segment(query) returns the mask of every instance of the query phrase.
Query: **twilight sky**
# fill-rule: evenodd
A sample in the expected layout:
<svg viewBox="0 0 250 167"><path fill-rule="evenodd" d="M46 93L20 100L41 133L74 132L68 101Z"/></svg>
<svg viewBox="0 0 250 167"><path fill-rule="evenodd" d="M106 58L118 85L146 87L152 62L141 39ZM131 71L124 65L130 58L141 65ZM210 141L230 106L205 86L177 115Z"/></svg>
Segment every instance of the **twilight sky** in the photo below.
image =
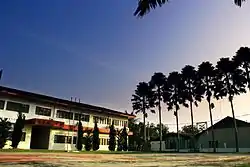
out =
<svg viewBox="0 0 250 167"><path fill-rule="evenodd" d="M138 19L132 15L137 4L136 0L124 1L110 0L106 1L66 0L45 0L41 1L27 0L1 0L0 5L0 68L4 69L3 77L0 84L7 86L68 99L72 96L80 98L82 102L103 106L123 111L127 110L131 111L131 95L139 81L148 81L153 73L160 71L166 74L174 70L179 70L187 64L196 66L203 61L208 60L214 63L221 57L233 56L237 49L241 46L250 46L250 2L245 2L242 8L235 6L232 0L212 0L202 1L198 0L172 1L167 5L152 12L142 19ZM248 114L250 110L250 97L249 93L236 98L235 103L236 116ZM214 119L219 119L232 114L226 99L215 104ZM207 105L204 101L194 112L194 121L209 121ZM164 108L163 123L168 125L173 131L175 120L173 114ZM184 125L190 122L190 114L188 109L180 109L180 122ZM158 122L158 114L149 116L149 121ZM244 120L250 120L250 116L238 117Z"/></svg>

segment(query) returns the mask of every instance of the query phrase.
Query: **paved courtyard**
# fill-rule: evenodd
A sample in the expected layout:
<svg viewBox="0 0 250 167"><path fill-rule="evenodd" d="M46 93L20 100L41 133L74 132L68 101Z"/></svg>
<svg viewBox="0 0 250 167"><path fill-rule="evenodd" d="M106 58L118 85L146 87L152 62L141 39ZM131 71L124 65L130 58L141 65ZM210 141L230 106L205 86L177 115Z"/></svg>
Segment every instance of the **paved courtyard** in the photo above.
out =
<svg viewBox="0 0 250 167"><path fill-rule="evenodd" d="M138 167L173 167L196 166L218 166L223 166L227 167L234 166L238 166L247 167L247 165L241 165L244 164L250 163L250 155L245 154L194 154L188 153L184 154L98 154L76 153L49 153L27 152L0 152L0 166L7 167L83 167L99 167L112 167L116 166L123 167L131 167L129 166Z"/></svg>

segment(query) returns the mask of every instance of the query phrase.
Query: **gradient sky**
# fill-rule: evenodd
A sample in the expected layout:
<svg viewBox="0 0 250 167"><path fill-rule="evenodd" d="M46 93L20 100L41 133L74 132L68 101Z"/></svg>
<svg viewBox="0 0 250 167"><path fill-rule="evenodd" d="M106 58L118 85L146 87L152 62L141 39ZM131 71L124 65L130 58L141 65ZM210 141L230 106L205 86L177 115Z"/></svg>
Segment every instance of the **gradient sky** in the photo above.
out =
<svg viewBox="0 0 250 167"><path fill-rule="evenodd" d="M0 68L4 69L1 84L7 86L68 99L72 97L80 98L82 102L103 106L123 111L127 110L131 111L131 95L139 81L149 81L152 73L160 71L166 74L174 70L179 70L187 64L196 66L203 61L208 60L214 63L221 57L233 56L237 49L241 46L250 46L250 3L246 2L241 9L233 4L233 0L210 0L202 1L198 0L172 1L167 5L152 12L142 19L138 19L132 15L137 4L137 0L126 0L122 1L114 0L97 1L75 0L44 0L40 1L28 0L1 0L0 5ZM237 116L250 113L250 97L249 93L235 99L235 108ZM232 114L226 99L215 104L214 119L219 119ZM194 112L194 121L205 121L209 120L207 108L205 101ZM172 112L167 112L164 107L163 123L168 125L172 130L175 126L175 120ZM190 120L190 114L188 109L181 109L180 114L181 125L189 124ZM149 116L149 121L158 122L157 114ZM240 118L250 121L250 117L246 116Z"/></svg>

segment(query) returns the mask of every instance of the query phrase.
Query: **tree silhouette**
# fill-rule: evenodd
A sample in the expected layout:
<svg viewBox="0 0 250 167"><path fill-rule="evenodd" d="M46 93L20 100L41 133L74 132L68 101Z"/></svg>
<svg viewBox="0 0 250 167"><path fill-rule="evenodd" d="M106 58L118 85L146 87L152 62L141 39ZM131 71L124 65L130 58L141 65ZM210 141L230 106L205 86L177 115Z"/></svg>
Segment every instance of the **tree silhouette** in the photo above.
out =
<svg viewBox="0 0 250 167"><path fill-rule="evenodd" d="M135 90L135 94L132 95L132 100L131 98L132 104L133 110L134 110L136 114L140 112L143 114L143 121L144 133L143 137L144 145L146 141L146 127L145 123L147 115L146 110L149 109L154 106L154 97L152 92L147 82L141 82L137 85L137 89ZM151 110L151 112L155 113L154 110Z"/></svg>
<svg viewBox="0 0 250 167"><path fill-rule="evenodd" d="M213 125L212 109L214 108L214 104L210 102L215 88L215 83L216 79L215 75L215 69L213 65L209 62L208 61L206 62L202 62L198 67L198 78L201 82L201 87L202 87L208 103L209 112L210 116L211 128L212 136L213 148L213 152L216 152L216 146L214 142L215 140Z"/></svg>
<svg viewBox="0 0 250 167"><path fill-rule="evenodd" d="M169 1L167 0L138 0L138 4L136 9L134 13L134 16L142 17L144 16L152 10L150 9L155 9L156 7L160 7ZM234 0L234 2L236 5L241 7L242 6L242 2L246 1L244 0Z"/></svg>
<svg viewBox="0 0 250 167"><path fill-rule="evenodd" d="M100 142L99 133L99 129L97 125L97 121L95 121L95 124L93 132L93 151L95 151L99 149Z"/></svg>
<svg viewBox="0 0 250 167"><path fill-rule="evenodd" d="M159 72L158 73L154 73L154 74L151 78L150 83L149 81L150 86L153 90L153 92L156 98L155 97L155 102L153 103L157 106L158 106L159 117L160 133L160 151L162 151L162 122L161 118L162 120L161 111L161 103L163 99L162 97L163 95L163 90L164 92L163 88L165 84L166 80L166 76L163 73Z"/></svg>
<svg viewBox="0 0 250 167"><path fill-rule="evenodd" d="M16 149L17 148L20 141L21 141L22 136L23 132L22 134L22 129L24 128L25 120L25 115L20 112L18 113L18 117L14 125L14 129L12 135L12 142L11 147L12 145L13 149Z"/></svg>
<svg viewBox="0 0 250 167"><path fill-rule="evenodd" d="M76 147L78 151L81 151L83 147L83 127L79 116L78 128L77 135L77 140Z"/></svg>
<svg viewBox="0 0 250 167"><path fill-rule="evenodd" d="M86 134L87 133L85 137L85 149L86 151L90 151L92 147L92 139L91 130L86 130Z"/></svg>
<svg viewBox="0 0 250 167"><path fill-rule="evenodd" d="M111 151L115 151L116 143L116 131L114 125L114 121L112 121L112 125L111 123L109 130L110 128L109 135L109 150Z"/></svg>
<svg viewBox="0 0 250 167"><path fill-rule="evenodd" d="M241 69L237 68L237 64L229 59L230 58L222 58L217 62L216 69L217 67L216 74L216 79L217 81L215 85L215 97L218 99L227 96L230 103L233 117L234 128L235 134L235 140L236 152L240 152L239 151L238 132L235 117L234 110L233 99L235 95L239 95L242 93L246 93L245 87L246 81L246 79Z"/></svg>
<svg viewBox="0 0 250 167"><path fill-rule="evenodd" d="M198 78L197 72L193 66L187 65L182 69L181 74L181 76L185 86L184 87L182 94L183 96L183 104L185 107L190 108L191 118L191 125L193 130L194 125L193 117L193 103L197 108L198 106L198 102L202 102L201 101L203 97L202 95L203 93L200 85L200 81ZM194 138L194 133L192 136L192 147L195 147ZM187 102L188 100L189 104Z"/></svg>
<svg viewBox="0 0 250 167"><path fill-rule="evenodd" d="M233 60L236 64L238 67L242 67L244 70L244 74L246 77L248 85L248 89L250 90L250 48L246 47L242 47L236 52L236 56L234 56Z"/></svg>
<svg viewBox="0 0 250 167"><path fill-rule="evenodd" d="M181 132L182 134L191 135L194 133L195 135L199 133L200 131L197 127L193 127L193 129L191 125L186 125L188 126L183 126Z"/></svg>
<svg viewBox="0 0 250 167"><path fill-rule="evenodd" d="M164 103L166 103L169 111L174 109L174 116L176 117L177 131L177 151L179 151L179 128L178 115L178 111L180 108L180 106L179 105L183 103L183 99L182 90L184 89L184 85L181 76L181 74L175 71L176 72L171 72L168 77L164 87L163 99Z"/></svg>
<svg viewBox="0 0 250 167"><path fill-rule="evenodd" d="M6 117L5 119L1 118L0 118L0 149L2 149L4 147L8 137L9 137L9 132L11 128L11 124Z"/></svg>

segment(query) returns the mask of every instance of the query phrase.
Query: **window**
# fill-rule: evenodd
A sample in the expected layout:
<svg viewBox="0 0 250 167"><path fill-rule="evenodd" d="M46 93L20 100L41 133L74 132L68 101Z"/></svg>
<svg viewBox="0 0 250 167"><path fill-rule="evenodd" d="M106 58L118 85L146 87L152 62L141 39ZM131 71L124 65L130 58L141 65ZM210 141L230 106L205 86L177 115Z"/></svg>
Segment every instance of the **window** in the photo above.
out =
<svg viewBox="0 0 250 167"><path fill-rule="evenodd" d="M40 115L47 116L51 116L51 109L47 108L40 107L36 106L36 109L35 114Z"/></svg>
<svg viewBox="0 0 250 167"><path fill-rule="evenodd" d="M7 104L7 105L6 109L12 111L22 112L25 113L29 113L29 105L20 103L12 102L8 101Z"/></svg>
<svg viewBox="0 0 250 167"><path fill-rule="evenodd" d="M65 143L65 140L67 140L67 143L70 144L71 144L72 138L71 136L57 135L55 135L54 138L54 143Z"/></svg>
<svg viewBox="0 0 250 167"><path fill-rule="evenodd" d="M76 113L75 114L74 120L79 120L79 117L81 117L81 121L88 122L89 122L89 118L90 116L86 114L82 114Z"/></svg>
<svg viewBox="0 0 250 167"><path fill-rule="evenodd" d="M119 126L119 120L114 120L114 125Z"/></svg>
<svg viewBox="0 0 250 167"><path fill-rule="evenodd" d="M94 122L97 121L97 123L104 124L110 124L111 120L110 118L100 117L96 116L92 117L94 118Z"/></svg>
<svg viewBox="0 0 250 167"><path fill-rule="evenodd" d="M22 134L21 141L25 141L26 137L26 132L22 132Z"/></svg>
<svg viewBox="0 0 250 167"><path fill-rule="evenodd" d="M108 139L102 138L100 138L100 145L108 145Z"/></svg>
<svg viewBox="0 0 250 167"><path fill-rule="evenodd" d="M0 100L0 109L4 109L5 101L4 100Z"/></svg>
<svg viewBox="0 0 250 167"><path fill-rule="evenodd" d="M73 113L71 112L69 112L61 110L57 110L56 118L57 117L58 118L69 119L73 119Z"/></svg>
<svg viewBox="0 0 250 167"><path fill-rule="evenodd" d="M73 144L76 144L77 140L77 136L74 136L73 139Z"/></svg>

